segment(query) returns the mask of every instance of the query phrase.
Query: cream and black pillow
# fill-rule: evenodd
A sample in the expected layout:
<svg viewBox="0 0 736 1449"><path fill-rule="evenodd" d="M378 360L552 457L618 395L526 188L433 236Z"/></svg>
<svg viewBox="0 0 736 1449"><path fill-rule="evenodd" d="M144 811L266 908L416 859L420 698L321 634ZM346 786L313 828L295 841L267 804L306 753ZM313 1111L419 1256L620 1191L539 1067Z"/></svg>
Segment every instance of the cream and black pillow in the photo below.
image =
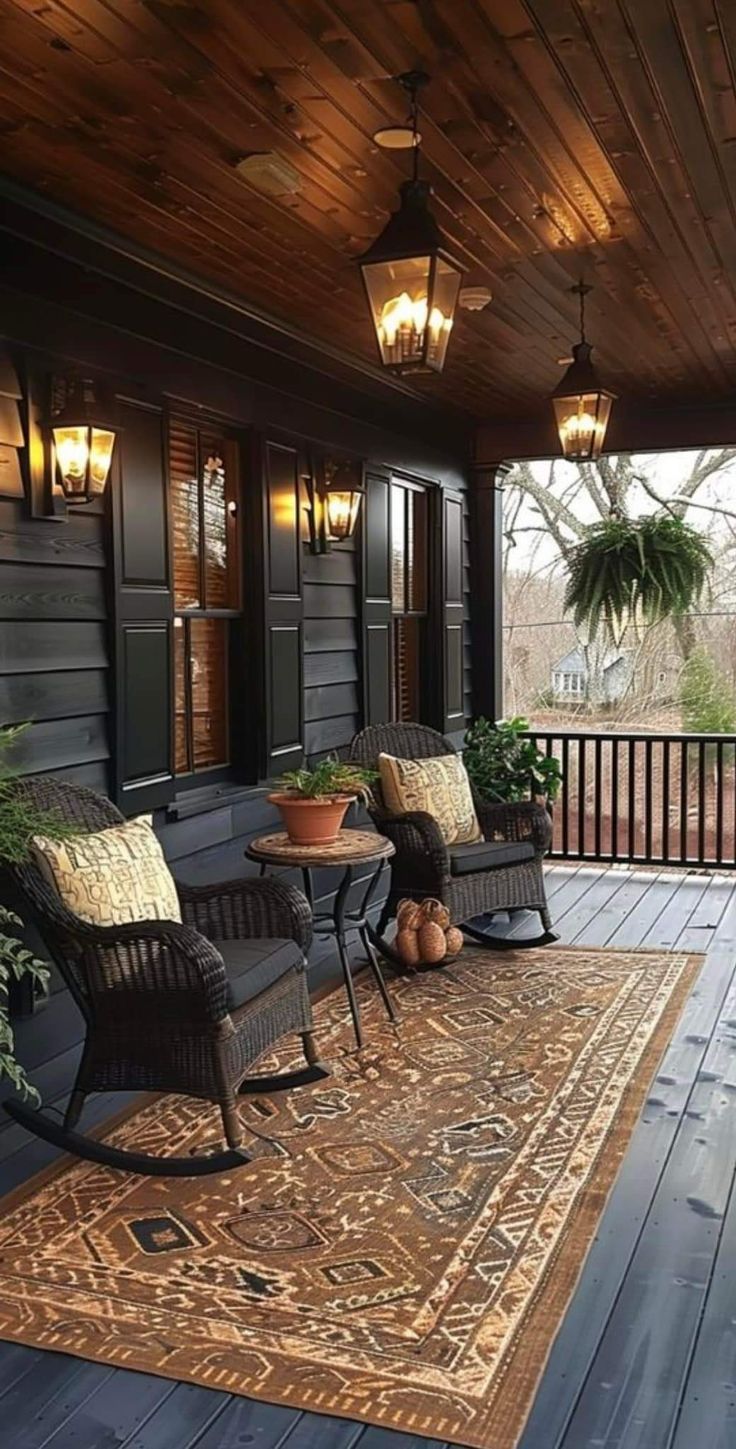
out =
<svg viewBox="0 0 736 1449"><path fill-rule="evenodd" d="M175 885L148 815L90 834L75 835L61 842L37 835L32 842L34 859L67 907L82 920L103 927L155 919L181 921L181 913Z"/></svg>
<svg viewBox="0 0 736 1449"><path fill-rule="evenodd" d="M414 811L425 811L436 819L447 845L475 842L483 838L474 807L470 785L464 763L459 755L451 754L420 760L408 760L381 753L378 760L382 794L388 811L399 814Z"/></svg>

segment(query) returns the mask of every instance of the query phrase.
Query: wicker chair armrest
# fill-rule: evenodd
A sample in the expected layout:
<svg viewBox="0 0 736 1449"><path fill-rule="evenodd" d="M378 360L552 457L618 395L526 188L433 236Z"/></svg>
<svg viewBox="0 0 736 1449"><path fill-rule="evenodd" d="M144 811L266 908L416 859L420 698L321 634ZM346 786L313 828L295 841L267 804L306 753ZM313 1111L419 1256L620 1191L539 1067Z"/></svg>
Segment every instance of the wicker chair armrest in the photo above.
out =
<svg viewBox="0 0 736 1449"><path fill-rule="evenodd" d="M185 923L206 936L219 940L280 937L294 940L306 954L312 939L312 914L306 897L300 890L275 877L257 879L237 879L212 886L192 886L176 882Z"/></svg>
<svg viewBox="0 0 736 1449"><path fill-rule="evenodd" d="M539 855L545 854L550 847L552 836L552 822L546 807L533 801L489 803L476 801L476 811L485 839L490 840L497 838L517 842L531 842Z"/></svg>
<svg viewBox="0 0 736 1449"><path fill-rule="evenodd" d="M399 856L418 855L424 860L429 859L436 874L444 879L450 876L449 857L446 844L437 820L426 811L413 811L398 815L381 812L375 814L373 818L378 829L391 840Z"/></svg>
<svg viewBox="0 0 736 1449"><path fill-rule="evenodd" d="M227 977L221 955L205 936L187 924L166 920L151 920L108 926L99 926L76 918L74 933L75 944L86 960L92 990L120 992L122 1001L126 993L163 995L170 1000L172 1013L176 1011L177 998L189 1000L194 996L200 1003L202 1016L214 1022L228 1015Z"/></svg>

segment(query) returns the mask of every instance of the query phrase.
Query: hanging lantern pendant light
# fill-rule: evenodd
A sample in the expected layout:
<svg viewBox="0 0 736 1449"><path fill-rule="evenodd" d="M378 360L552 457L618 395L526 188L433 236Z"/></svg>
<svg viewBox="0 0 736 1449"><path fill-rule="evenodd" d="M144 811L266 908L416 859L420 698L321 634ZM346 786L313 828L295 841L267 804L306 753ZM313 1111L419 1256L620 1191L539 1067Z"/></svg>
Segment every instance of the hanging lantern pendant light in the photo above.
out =
<svg viewBox="0 0 736 1449"><path fill-rule="evenodd" d="M593 289L581 281L570 290L580 298L580 325L581 341L572 347L573 361L552 396L556 423L564 458L573 461L595 461L602 452L615 394L601 386L591 360L592 349L586 338L584 310L585 296Z"/></svg>
<svg viewBox="0 0 736 1449"><path fill-rule="evenodd" d="M429 205L431 186L419 178L418 90L430 79L422 72L410 72L398 78L411 97L411 127L408 134L413 156L413 177L401 184L399 209L393 213L383 231L359 261L382 362L387 370L397 373L443 370L462 277L462 269L451 257Z"/></svg>

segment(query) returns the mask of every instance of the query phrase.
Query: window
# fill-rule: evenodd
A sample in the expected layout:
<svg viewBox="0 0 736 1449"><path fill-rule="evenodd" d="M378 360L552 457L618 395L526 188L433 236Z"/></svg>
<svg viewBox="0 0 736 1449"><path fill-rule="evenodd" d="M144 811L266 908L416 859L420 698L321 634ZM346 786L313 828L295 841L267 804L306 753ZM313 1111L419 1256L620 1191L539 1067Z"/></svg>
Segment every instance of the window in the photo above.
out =
<svg viewBox="0 0 736 1449"><path fill-rule="evenodd" d="M175 774L189 775L226 766L230 758L229 727L230 706L229 687L230 630L241 609L237 512L238 494L238 453L236 441L221 430L174 418L169 421L169 466L174 588Z"/></svg>
<svg viewBox="0 0 736 1449"><path fill-rule="evenodd" d="M423 662L428 604L428 567L427 490L419 486L394 480L391 487L391 562L392 624L392 717L397 720L418 720L422 718L424 695Z"/></svg>

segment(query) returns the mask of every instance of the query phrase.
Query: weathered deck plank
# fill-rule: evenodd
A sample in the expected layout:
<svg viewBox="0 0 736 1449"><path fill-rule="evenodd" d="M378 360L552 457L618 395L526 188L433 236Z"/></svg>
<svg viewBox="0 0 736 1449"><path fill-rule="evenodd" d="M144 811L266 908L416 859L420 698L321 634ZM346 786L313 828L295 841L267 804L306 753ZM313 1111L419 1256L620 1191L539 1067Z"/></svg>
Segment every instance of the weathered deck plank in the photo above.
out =
<svg viewBox="0 0 736 1449"><path fill-rule="evenodd" d="M736 1203L730 1194L736 1145L736 1073L732 1066L736 1044L736 879L556 864L548 871L549 899L563 942L594 946L711 949L706 966L684 1010L620 1172L572 1302L556 1341L519 1449L692 1449L730 1449L736 1435L732 1269L736 1246ZM257 1449L450 1449L432 1440L228 1396L214 1391L0 1343L0 1425L13 1449L239 1449L250 1443ZM11 1137L0 1143L0 1190L6 1190L41 1165L37 1142L24 1147ZM538 916L516 916L504 929L513 938L538 931ZM92 1109L102 1117L112 1104L100 1099Z"/></svg>

